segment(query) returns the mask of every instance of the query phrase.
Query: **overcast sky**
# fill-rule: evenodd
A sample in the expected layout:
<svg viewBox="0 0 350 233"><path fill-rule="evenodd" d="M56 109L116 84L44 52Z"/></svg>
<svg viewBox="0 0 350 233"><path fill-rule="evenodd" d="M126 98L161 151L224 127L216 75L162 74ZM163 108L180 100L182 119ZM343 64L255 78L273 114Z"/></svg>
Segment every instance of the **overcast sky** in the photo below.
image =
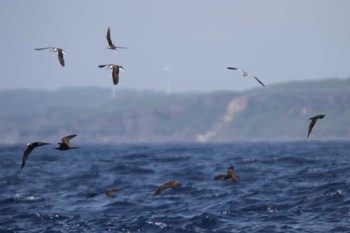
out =
<svg viewBox="0 0 350 233"><path fill-rule="evenodd" d="M227 90L242 90L255 87L262 88L254 79L244 78L238 72L225 69L228 65L242 68L255 75L267 85L291 80L318 79L334 77L346 78L350 76L350 0L264 0L244 0L240 1L228 0L182 0L174 1L160 0L120 1L58 0L54 1L40 0L29 1L23 0L0 0L0 89L31 88L57 89L62 87L91 86L109 87L113 86L110 70L100 69L97 65L112 63L123 65L127 71L120 74L120 81L117 88L148 89L162 91L167 89L169 77L171 92ZM56 54L45 51L34 51L35 47L53 46L62 48L67 52L65 56L66 66L61 68ZM129 47L116 53L107 49L106 32L110 25L112 40L117 45Z"/></svg>

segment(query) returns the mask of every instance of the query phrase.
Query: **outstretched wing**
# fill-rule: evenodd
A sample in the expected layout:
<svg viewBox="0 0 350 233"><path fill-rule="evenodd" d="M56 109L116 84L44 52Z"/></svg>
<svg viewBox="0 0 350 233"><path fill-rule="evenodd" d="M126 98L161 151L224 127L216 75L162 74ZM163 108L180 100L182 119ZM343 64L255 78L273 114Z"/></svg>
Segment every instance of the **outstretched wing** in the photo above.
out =
<svg viewBox="0 0 350 233"><path fill-rule="evenodd" d="M70 139L74 138L74 137L78 135L74 134L73 135L69 135L64 137L61 139L62 143L68 146L69 146L70 142Z"/></svg>
<svg viewBox="0 0 350 233"><path fill-rule="evenodd" d="M98 65L99 68L102 68L110 65L111 64L107 64L103 65Z"/></svg>
<svg viewBox="0 0 350 233"><path fill-rule="evenodd" d="M307 139L311 133L312 130L315 124L316 124L317 118L310 118L311 120L308 131Z"/></svg>
<svg viewBox="0 0 350 233"><path fill-rule="evenodd" d="M29 156L29 155L33 150L35 147L31 144L29 144L24 152L22 160L22 164L21 168L22 170L25 165L26 160L28 160Z"/></svg>
<svg viewBox="0 0 350 233"><path fill-rule="evenodd" d="M110 27L108 27L106 38L108 42L109 47L110 46L114 46L112 41L111 38Z"/></svg>
<svg viewBox="0 0 350 233"><path fill-rule="evenodd" d="M60 48L58 51L58 58L60 63L64 68L65 64L63 56L63 52Z"/></svg>
<svg viewBox="0 0 350 233"><path fill-rule="evenodd" d="M265 87L265 86L257 77L253 76L261 85Z"/></svg>
<svg viewBox="0 0 350 233"><path fill-rule="evenodd" d="M35 48L35 50L44 50L49 49L53 49L56 47L44 47L42 48Z"/></svg>
<svg viewBox="0 0 350 233"><path fill-rule="evenodd" d="M128 47L115 46L117 47L115 48L122 49L128 49Z"/></svg>

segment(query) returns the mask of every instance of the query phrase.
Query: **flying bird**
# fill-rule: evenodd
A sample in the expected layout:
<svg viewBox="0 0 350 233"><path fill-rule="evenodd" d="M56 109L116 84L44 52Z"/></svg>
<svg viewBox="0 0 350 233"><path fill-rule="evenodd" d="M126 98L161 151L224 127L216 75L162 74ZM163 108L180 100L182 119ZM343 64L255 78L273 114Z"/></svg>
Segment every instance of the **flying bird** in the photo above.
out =
<svg viewBox="0 0 350 233"><path fill-rule="evenodd" d="M58 54L58 58L60 63L64 68L65 64L65 63L64 59L63 54L67 54L66 53L63 49L54 47L45 47L43 48L35 48L35 50L40 51L38 50L43 50L50 49L50 52L56 52Z"/></svg>
<svg viewBox="0 0 350 233"><path fill-rule="evenodd" d="M125 68L124 70L123 66L112 64L108 64L104 65L100 65L97 67L101 68L106 67L106 69L112 69L112 76L114 85L117 85L119 81L119 70L121 70L125 71Z"/></svg>
<svg viewBox="0 0 350 233"><path fill-rule="evenodd" d="M250 74L243 70L238 68L231 67L227 67L227 69L233 70L237 70L241 72L244 77L251 76ZM265 86L257 77L253 76L251 77L255 78L262 86L266 87Z"/></svg>
<svg viewBox="0 0 350 233"><path fill-rule="evenodd" d="M325 115L323 114L318 114L320 115L316 115L314 116L309 118L309 120L311 120L309 127L308 132L307 138L309 138L309 134L310 135L312 130L318 119L321 119L325 117Z"/></svg>
<svg viewBox="0 0 350 233"><path fill-rule="evenodd" d="M175 180L171 181L167 183L166 183L161 186L155 191L153 195L157 195L161 194L161 192L167 189L172 188L176 188L181 186L181 184Z"/></svg>
<svg viewBox="0 0 350 233"><path fill-rule="evenodd" d="M51 143L43 142L31 142L33 143L28 143L27 146L26 150L24 152L23 156L21 169L23 169L23 168L25 165L26 160L28 160L29 156L29 155L33 150L34 148L39 147L44 145L48 145Z"/></svg>
<svg viewBox="0 0 350 233"><path fill-rule="evenodd" d="M111 39L111 36L110 27L108 27L106 38L107 38L108 46L107 44L107 49L111 49L117 51L118 48L127 49L127 47L121 47L114 45Z"/></svg>
<svg viewBox="0 0 350 233"><path fill-rule="evenodd" d="M89 194L89 197L94 197L100 194L104 194L109 197L112 198L116 197L115 196L115 193L120 191L123 189L114 189L116 188L108 190L98 193L93 193Z"/></svg>
<svg viewBox="0 0 350 233"><path fill-rule="evenodd" d="M216 180L223 180L230 179L234 182L238 182L240 179L240 177L235 175L234 176L235 170L233 166L230 166L227 170L227 174L225 175L218 175L213 178Z"/></svg>
<svg viewBox="0 0 350 233"><path fill-rule="evenodd" d="M71 147L70 144L70 139L74 138L74 137L78 135L74 134L73 135L69 135L62 138L61 141L63 142L58 142L59 145L60 146L54 149L61 150L65 150L76 149L80 147Z"/></svg>

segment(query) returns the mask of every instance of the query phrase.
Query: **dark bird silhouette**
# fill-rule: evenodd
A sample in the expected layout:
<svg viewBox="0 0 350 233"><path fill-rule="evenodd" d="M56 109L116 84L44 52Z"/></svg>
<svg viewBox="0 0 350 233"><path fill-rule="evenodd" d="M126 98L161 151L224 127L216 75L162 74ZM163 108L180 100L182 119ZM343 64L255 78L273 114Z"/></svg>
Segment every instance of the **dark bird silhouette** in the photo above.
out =
<svg viewBox="0 0 350 233"><path fill-rule="evenodd" d="M113 84L116 85L118 84L119 80L119 70L121 70L125 71L125 68L124 70L123 66L112 64L107 64L105 65L100 65L97 67L101 68L106 67L106 69L112 69L112 74Z"/></svg>
<svg viewBox="0 0 350 233"><path fill-rule="evenodd" d="M50 49L50 52L56 52L58 54L58 58L60 63L64 68L65 64L65 63L63 55L64 54L66 53L63 49L54 47L46 47L42 48L35 48L35 50L43 50Z"/></svg>
<svg viewBox="0 0 350 233"><path fill-rule="evenodd" d="M114 45L111 39L111 36L110 27L108 27L106 38L107 38L108 46L107 44L107 49L111 49L117 51L118 48L127 49L127 47L122 47Z"/></svg>
<svg viewBox="0 0 350 233"><path fill-rule="evenodd" d="M99 193L93 193L89 194L89 197L94 197L100 194L104 194L109 197L112 198L116 197L115 196L115 193L120 191L123 189L109 189L111 190L107 190Z"/></svg>
<svg viewBox="0 0 350 233"><path fill-rule="evenodd" d="M27 146L26 150L24 152L23 156L21 169L23 169L23 168L25 165L26 160L28 160L30 154L33 150L34 148L39 147L44 145L48 145L51 143L43 142L31 142L33 143L28 143Z"/></svg>
<svg viewBox="0 0 350 233"><path fill-rule="evenodd" d="M61 141L63 142L59 142L59 147L58 147L54 149L61 150L65 150L76 149L80 147L71 147L70 144L70 139L74 138L74 137L78 135L74 134L73 135L69 135L62 138Z"/></svg>
<svg viewBox="0 0 350 233"><path fill-rule="evenodd" d="M166 183L161 186L155 191L153 195L158 195L163 191L170 188L176 188L181 186L181 184L175 180L171 181L167 183Z"/></svg>
<svg viewBox="0 0 350 233"><path fill-rule="evenodd" d="M218 175L213 178L216 180L223 180L230 179L234 182L238 182L240 179L240 177L235 175L234 176L235 170L233 166L230 166L227 170L227 174L225 175Z"/></svg>
<svg viewBox="0 0 350 233"><path fill-rule="evenodd" d="M256 79L256 81L258 81L261 85L265 87L265 86L257 77L253 76L250 75L250 74L243 70L238 68L231 67L227 67L227 69L233 70L237 70L241 72L244 77L250 76Z"/></svg>
<svg viewBox="0 0 350 233"><path fill-rule="evenodd" d="M316 115L314 116L309 118L309 120L311 120L309 127L308 132L307 138L309 138L309 134L310 135L312 130L318 119L321 119L325 117L325 115L323 114L318 114L320 115Z"/></svg>

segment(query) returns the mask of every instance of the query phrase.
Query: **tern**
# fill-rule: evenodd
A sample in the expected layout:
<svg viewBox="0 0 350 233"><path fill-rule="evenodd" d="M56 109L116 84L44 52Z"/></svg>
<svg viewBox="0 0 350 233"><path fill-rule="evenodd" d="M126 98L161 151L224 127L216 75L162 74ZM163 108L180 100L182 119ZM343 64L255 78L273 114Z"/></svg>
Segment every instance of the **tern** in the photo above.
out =
<svg viewBox="0 0 350 233"><path fill-rule="evenodd" d="M234 167L232 166L230 166L227 170L227 174L225 175L218 175L213 178L216 180L223 180L230 179L234 182L238 182L240 178L239 176L234 175L235 171Z"/></svg>
<svg viewBox="0 0 350 233"><path fill-rule="evenodd" d="M170 188L176 188L181 186L181 184L175 180L174 180L172 181L171 181L162 185L155 191L153 195L160 195L162 191L163 191Z"/></svg>
<svg viewBox="0 0 350 233"><path fill-rule="evenodd" d="M125 71L126 70L122 67L124 66L113 64L107 64L105 65L100 65L97 67L101 68L106 67L106 69L112 69L112 73L113 83L115 85L117 85L119 81L119 70L121 70Z"/></svg>
<svg viewBox="0 0 350 233"><path fill-rule="evenodd" d="M71 147L70 144L70 139L74 138L74 137L78 135L74 134L73 135L69 135L62 138L61 141L63 142L59 142L59 147L58 147L54 149L61 150L65 150L76 149L80 147Z"/></svg>
<svg viewBox="0 0 350 233"><path fill-rule="evenodd" d="M310 135L312 130L318 119L321 119L325 117L325 115L323 114L318 114L320 115L316 115L314 116L309 118L309 120L311 120L309 127L308 132L307 138L309 138L309 134Z"/></svg>
<svg viewBox="0 0 350 233"><path fill-rule="evenodd" d="M26 160L28 160L30 154L33 150L34 148L39 147L44 145L48 145L51 143L43 142L31 142L33 143L28 143L27 146L26 150L24 152L23 156L21 169L23 169L23 168L25 165Z"/></svg>
<svg viewBox="0 0 350 233"><path fill-rule="evenodd" d="M241 72L244 77L251 76L250 74L243 70L238 68L231 67L227 67L227 69L233 70L237 70ZM255 78L262 86L266 87L265 86L257 77L253 76L251 77Z"/></svg>
<svg viewBox="0 0 350 233"><path fill-rule="evenodd" d="M111 36L110 27L108 27L106 38L108 43L107 48L107 49L111 49L117 51L118 48L127 49L127 47L121 47L114 45L111 39Z"/></svg>
<svg viewBox="0 0 350 233"><path fill-rule="evenodd" d="M38 51L41 50L45 50L50 49L50 52L56 52L58 54L58 58L60 63L63 67L65 66L65 62L64 59L63 54L67 54L66 53L63 49L54 47L45 47L43 48L36 48L34 49Z"/></svg>

